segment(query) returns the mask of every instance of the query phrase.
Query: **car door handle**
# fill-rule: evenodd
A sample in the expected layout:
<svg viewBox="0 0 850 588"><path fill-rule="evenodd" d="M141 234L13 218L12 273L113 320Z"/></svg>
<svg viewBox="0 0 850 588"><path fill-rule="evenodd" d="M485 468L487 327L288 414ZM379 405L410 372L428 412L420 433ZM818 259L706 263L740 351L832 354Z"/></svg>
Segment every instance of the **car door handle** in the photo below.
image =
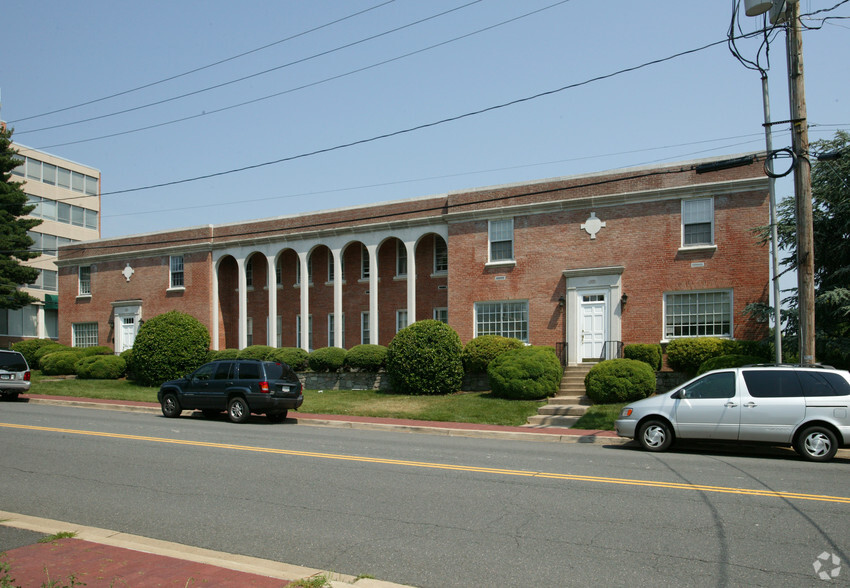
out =
<svg viewBox="0 0 850 588"><path fill-rule="evenodd" d="M738 406L739 405L735 402L730 402L732 401L725 403L724 407L728 407L730 408Z"/></svg>
<svg viewBox="0 0 850 588"><path fill-rule="evenodd" d="M747 402L749 403L745 403L743 406L748 408L752 408L757 406L757 404L753 402Z"/></svg>

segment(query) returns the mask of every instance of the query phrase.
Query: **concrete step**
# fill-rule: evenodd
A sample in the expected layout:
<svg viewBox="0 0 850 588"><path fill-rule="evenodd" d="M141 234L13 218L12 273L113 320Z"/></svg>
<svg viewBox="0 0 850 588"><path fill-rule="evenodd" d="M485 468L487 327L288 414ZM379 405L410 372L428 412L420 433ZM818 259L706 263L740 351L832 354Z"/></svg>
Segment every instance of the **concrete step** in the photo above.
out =
<svg viewBox="0 0 850 588"><path fill-rule="evenodd" d="M561 405L549 404L538 409L538 415L549 416L582 416L587 410L587 406L574 404L568 405Z"/></svg>
<svg viewBox="0 0 850 588"><path fill-rule="evenodd" d="M593 404L588 397L583 394L579 395L560 395L549 398L548 403L550 405L576 405L589 406Z"/></svg>
<svg viewBox="0 0 850 588"><path fill-rule="evenodd" d="M559 427L570 428L579 420L580 416L561 416L535 415L528 419L527 427Z"/></svg>

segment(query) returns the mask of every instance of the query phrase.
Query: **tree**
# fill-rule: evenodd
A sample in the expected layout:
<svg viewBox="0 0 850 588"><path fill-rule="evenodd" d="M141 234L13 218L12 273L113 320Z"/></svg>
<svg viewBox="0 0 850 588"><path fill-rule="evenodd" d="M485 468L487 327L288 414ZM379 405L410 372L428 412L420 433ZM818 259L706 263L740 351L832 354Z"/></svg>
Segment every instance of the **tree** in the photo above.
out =
<svg viewBox="0 0 850 588"><path fill-rule="evenodd" d="M829 152L838 156L833 159L811 157L812 173L815 285L816 340L818 360L825 363L837 363L846 367L850 361L850 132L838 131L833 139L812 142L810 153L823 155ZM794 197L783 199L778 209L778 235L781 248L791 253L782 260L782 266L796 268L796 234ZM790 303L786 333L792 344L798 333L798 323L796 319L797 298L795 289L793 294L783 302Z"/></svg>
<svg viewBox="0 0 850 588"><path fill-rule="evenodd" d="M0 309L19 309L37 300L25 292L19 290L19 286L34 283L40 272L35 268L22 266L21 262L40 256L40 252L30 250L33 242L26 232L43 222L39 219L23 218L35 208L27 203L27 196L21 188L22 182L12 181L11 171L23 162L19 159L14 159L17 152L11 145L12 129L0 128Z"/></svg>

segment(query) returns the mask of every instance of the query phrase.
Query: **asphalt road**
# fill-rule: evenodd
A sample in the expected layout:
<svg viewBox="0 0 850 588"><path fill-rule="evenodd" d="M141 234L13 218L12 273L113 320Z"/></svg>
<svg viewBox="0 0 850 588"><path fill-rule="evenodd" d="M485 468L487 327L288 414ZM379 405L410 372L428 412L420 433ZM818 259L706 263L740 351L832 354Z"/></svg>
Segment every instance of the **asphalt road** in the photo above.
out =
<svg viewBox="0 0 850 588"><path fill-rule="evenodd" d="M843 458L827 464L807 463L786 450L743 450L726 446L699 446L653 455L628 446L542 443L325 428L291 424L269 425L261 417L243 426L185 416L175 421L152 415L0 402L0 510L101 527L196 546L424 587L656 585L665 586L818 586L850 584L850 460ZM817 578L813 565L824 552L839 557L839 577L826 582ZM830 556L819 570L836 569Z"/></svg>

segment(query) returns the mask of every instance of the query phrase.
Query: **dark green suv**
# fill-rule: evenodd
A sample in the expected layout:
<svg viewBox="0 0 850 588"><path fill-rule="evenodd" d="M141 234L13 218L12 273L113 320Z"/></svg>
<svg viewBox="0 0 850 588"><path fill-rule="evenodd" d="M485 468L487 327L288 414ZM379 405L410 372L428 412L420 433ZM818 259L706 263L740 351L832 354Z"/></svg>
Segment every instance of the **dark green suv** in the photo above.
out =
<svg viewBox="0 0 850 588"><path fill-rule="evenodd" d="M158 393L163 415L172 418L180 416L182 410L200 409L205 416L212 417L226 410L231 421L235 423L246 422L251 413L265 414L270 422L279 423L285 419L289 409L296 409L303 404L302 386L295 372L286 363L243 359L230 360L219 360L203 365L187 377L162 383Z"/></svg>

